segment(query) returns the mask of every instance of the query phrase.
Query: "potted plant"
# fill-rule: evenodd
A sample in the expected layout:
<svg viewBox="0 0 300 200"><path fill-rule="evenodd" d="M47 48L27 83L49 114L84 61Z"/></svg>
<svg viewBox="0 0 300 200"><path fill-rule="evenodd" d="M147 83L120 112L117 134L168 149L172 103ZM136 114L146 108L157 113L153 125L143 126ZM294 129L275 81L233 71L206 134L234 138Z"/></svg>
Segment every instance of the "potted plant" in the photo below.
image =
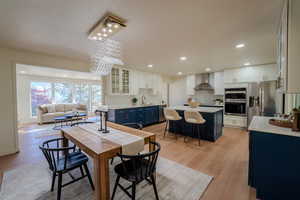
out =
<svg viewBox="0 0 300 200"><path fill-rule="evenodd" d="M133 105L137 105L136 104L138 101L139 100L135 97L131 99Z"/></svg>

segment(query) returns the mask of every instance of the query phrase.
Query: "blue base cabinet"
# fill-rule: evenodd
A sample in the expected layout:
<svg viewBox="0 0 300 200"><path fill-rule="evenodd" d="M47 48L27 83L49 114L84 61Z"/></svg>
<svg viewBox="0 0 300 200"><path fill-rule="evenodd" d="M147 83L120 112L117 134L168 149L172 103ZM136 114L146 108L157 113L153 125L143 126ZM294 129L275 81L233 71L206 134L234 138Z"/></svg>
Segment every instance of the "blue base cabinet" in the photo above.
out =
<svg viewBox="0 0 300 200"><path fill-rule="evenodd" d="M249 140L249 167L248 184L256 189L258 199L265 200L293 200L300 199L300 162L299 155L300 149L300 137L296 137L276 134L259 132L255 131L250 131Z"/></svg>
<svg viewBox="0 0 300 200"><path fill-rule="evenodd" d="M222 136L223 132L223 110L213 113L201 113L201 114L206 121L203 125L199 125L200 130L201 134L201 139L210 141L214 142L215 141L220 137ZM178 110L177 109L178 114L182 117L182 119L178 121L170 121L169 130L171 132L195 138L198 138L198 130L196 127L193 132L192 126L191 124L186 122L184 119L184 111Z"/></svg>
<svg viewBox="0 0 300 200"><path fill-rule="evenodd" d="M157 123L159 122L159 106L150 106L148 107L131 108L123 109L109 109L108 116L108 120L112 122L120 124L129 123L139 123L143 125L144 126Z"/></svg>

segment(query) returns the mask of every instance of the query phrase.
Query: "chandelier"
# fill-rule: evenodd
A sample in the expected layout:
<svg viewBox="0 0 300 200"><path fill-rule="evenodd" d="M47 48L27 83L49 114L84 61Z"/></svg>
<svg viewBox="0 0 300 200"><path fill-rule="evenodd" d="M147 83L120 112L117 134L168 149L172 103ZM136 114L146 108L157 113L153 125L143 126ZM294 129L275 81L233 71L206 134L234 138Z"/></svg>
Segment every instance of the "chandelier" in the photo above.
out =
<svg viewBox="0 0 300 200"><path fill-rule="evenodd" d="M108 75L111 71L113 65L122 65L124 64L121 58L121 47L120 43L116 41L109 38L121 30L122 28L126 27L124 20L110 13L107 13L90 31L88 38L94 41L96 45L95 51L91 55L91 63L92 65L90 71L97 74L102 75Z"/></svg>
<svg viewBox="0 0 300 200"><path fill-rule="evenodd" d="M124 65L124 64L121 58L121 47L120 43L114 40L108 39L105 40L96 42L96 48L94 54L91 55L91 62L92 66L90 70L91 72L96 73L100 75L108 75L111 71L113 65Z"/></svg>

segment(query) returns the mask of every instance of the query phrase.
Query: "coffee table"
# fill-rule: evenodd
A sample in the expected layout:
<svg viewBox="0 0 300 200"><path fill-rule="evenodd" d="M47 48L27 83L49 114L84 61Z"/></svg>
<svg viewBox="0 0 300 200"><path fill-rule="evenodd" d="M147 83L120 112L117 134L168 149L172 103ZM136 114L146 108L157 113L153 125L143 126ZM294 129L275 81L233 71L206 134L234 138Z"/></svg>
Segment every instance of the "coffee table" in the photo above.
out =
<svg viewBox="0 0 300 200"><path fill-rule="evenodd" d="M81 120L83 118L85 118L86 121L86 118L87 114L85 113L72 113L74 114L69 114L65 115L66 119L66 124L67 122L67 121L71 121L70 127L71 126L74 124L78 123L80 119ZM75 121L75 123L72 122Z"/></svg>
<svg viewBox="0 0 300 200"><path fill-rule="evenodd" d="M63 124L64 122L67 123L67 117L65 116L58 116L60 117L56 117L54 118L55 126L52 128L55 130L59 130L63 128ZM57 126L57 122L59 124L60 122L60 127L58 124Z"/></svg>

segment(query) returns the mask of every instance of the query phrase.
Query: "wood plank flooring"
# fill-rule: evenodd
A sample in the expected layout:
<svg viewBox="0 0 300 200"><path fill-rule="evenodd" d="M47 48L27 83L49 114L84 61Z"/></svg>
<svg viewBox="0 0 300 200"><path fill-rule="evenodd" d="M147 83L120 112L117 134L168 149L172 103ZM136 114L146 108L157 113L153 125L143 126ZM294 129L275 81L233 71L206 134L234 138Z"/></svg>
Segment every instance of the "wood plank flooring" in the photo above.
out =
<svg viewBox="0 0 300 200"><path fill-rule="evenodd" d="M157 134L157 141L161 144L162 148L160 155L166 158L177 162L193 169L194 169L215 177L202 197L201 200L255 200L255 190L247 186L248 166L248 133L243 130L232 128L224 128L224 135L215 142L202 141L201 145L199 148L197 140L189 139L187 143L183 143L183 137L179 137L177 141L172 133L165 138L163 138L164 123L146 127L144 130ZM26 133L30 130L38 128L37 125L24 126L20 130L20 153L12 155L0 157L0 184L1 182L1 172L17 167L24 164L40 162L43 158L43 156L38 148L38 146L42 141L56 136L35 137L35 133Z"/></svg>

